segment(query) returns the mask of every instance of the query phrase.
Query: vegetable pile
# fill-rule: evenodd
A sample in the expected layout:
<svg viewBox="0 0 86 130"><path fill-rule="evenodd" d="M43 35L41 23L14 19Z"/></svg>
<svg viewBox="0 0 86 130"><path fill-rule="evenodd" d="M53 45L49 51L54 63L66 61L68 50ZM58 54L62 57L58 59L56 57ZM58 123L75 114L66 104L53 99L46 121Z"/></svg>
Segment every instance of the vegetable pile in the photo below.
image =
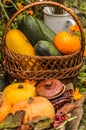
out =
<svg viewBox="0 0 86 130"><path fill-rule="evenodd" d="M13 83L5 87L3 91L1 92L0 101L0 112L3 114L0 114L0 129L13 129L15 128L17 130L30 130L28 129L35 130L45 130L49 128L51 130L56 130L62 128L66 123L71 121L77 118L77 117L72 115L71 113L74 109L78 108L80 104L77 103L77 101L78 99L78 101L83 99L83 95L79 93L79 90L78 93L76 88L75 90L67 88L61 81L51 78L53 79L47 79L43 81L40 81L40 83L36 83L35 81L29 81L27 80L24 82ZM51 95L54 95L56 96L53 96L45 97L45 94L41 96L40 97L40 93L42 93L44 88L46 89L47 93L51 92ZM39 92L38 89L41 84L41 88L42 87ZM76 99L75 94L80 98L78 98ZM57 90L57 94L55 95L55 93Z"/></svg>
<svg viewBox="0 0 86 130"><path fill-rule="evenodd" d="M26 16L22 16L21 20L18 23L18 28L16 29L12 29L7 33L6 38L6 46L12 51L19 54L33 55L46 56L53 56L66 55L71 54L77 51L81 48L81 45L80 40L76 32L79 31L78 27L77 25L72 27L70 27L69 32L59 32L56 34L48 27L47 27L43 21L37 18L33 15L34 16L28 15L24 15Z"/></svg>

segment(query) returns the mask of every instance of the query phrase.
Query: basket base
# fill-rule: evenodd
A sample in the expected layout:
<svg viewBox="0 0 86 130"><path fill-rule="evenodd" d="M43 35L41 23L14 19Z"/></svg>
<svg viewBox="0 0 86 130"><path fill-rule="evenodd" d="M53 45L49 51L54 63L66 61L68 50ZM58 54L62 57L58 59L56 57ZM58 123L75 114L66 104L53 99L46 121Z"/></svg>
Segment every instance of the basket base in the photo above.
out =
<svg viewBox="0 0 86 130"><path fill-rule="evenodd" d="M74 84L77 80L77 75L76 77L63 79L55 78L59 80L64 84L68 84L70 83ZM26 79L20 79L12 77L10 76L12 75L8 75L8 80L9 78L8 82L10 83L17 82L24 82ZM40 80L36 80L38 84L41 80L42 81L46 79L42 79ZM30 80L30 81L34 79L27 79ZM52 76L51 78L53 78ZM49 79L48 77L47 79Z"/></svg>

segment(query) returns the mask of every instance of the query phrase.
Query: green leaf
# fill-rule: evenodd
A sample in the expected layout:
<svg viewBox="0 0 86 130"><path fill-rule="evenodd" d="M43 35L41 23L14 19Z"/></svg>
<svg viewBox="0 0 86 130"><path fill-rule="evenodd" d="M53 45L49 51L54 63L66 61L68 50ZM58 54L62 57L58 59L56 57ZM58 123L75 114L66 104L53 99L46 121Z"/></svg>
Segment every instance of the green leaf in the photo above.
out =
<svg viewBox="0 0 86 130"><path fill-rule="evenodd" d="M13 115L11 112L0 124L0 130L5 129L10 129L15 128L21 126L23 118L24 118L25 112L26 111L21 110L19 111L18 111Z"/></svg>

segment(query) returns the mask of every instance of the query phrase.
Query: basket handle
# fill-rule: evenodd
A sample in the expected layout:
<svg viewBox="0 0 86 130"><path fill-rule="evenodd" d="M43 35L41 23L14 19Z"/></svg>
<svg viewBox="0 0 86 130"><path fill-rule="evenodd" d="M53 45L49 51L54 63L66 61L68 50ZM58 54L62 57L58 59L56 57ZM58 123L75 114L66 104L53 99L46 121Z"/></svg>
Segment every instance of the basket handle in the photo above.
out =
<svg viewBox="0 0 86 130"><path fill-rule="evenodd" d="M84 52L85 42L85 38L83 28L81 23L77 15L69 8L65 6L64 5L57 2L45 1L41 1L43 2L35 2L27 5L22 8L14 14L8 22L5 28L2 39L2 52L4 48L3 47L5 43L5 41L6 35L9 29L9 27L13 21L16 17L17 16L22 12L25 10L34 6L46 4L44 5L50 5L57 6L63 9L71 15L74 19L79 27L81 35L81 46L82 52Z"/></svg>

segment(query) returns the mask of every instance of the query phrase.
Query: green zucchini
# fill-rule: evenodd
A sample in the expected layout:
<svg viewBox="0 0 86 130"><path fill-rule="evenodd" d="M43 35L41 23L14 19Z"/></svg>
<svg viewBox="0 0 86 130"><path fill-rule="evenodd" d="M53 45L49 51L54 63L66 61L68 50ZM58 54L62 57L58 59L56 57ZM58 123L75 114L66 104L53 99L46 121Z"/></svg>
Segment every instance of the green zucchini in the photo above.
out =
<svg viewBox="0 0 86 130"><path fill-rule="evenodd" d="M29 40L33 46L39 41L42 40L49 41L47 42L53 43L54 37L55 37L55 33L40 20L34 16L28 15L26 16L25 16L22 18L20 23L18 23L22 25L19 25L20 30L24 33Z"/></svg>
<svg viewBox="0 0 86 130"><path fill-rule="evenodd" d="M57 35L46 25L45 25L43 21L38 19L36 19L39 27L40 27L42 32L43 32L44 36L44 40L49 41L47 42L53 43L55 35Z"/></svg>
<svg viewBox="0 0 86 130"><path fill-rule="evenodd" d="M22 30L20 31L24 31L23 32L29 40L33 46L40 40L41 40L45 37L44 36L36 21L34 17L29 15L25 16L21 19L21 28Z"/></svg>
<svg viewBox="0 0 86 130"><path fill-rule="evenodd" d="M54 45L47 41L41 40L34 46L34 47L36 55L45 56L56 56L61 55L61 54Z"/></svg>

